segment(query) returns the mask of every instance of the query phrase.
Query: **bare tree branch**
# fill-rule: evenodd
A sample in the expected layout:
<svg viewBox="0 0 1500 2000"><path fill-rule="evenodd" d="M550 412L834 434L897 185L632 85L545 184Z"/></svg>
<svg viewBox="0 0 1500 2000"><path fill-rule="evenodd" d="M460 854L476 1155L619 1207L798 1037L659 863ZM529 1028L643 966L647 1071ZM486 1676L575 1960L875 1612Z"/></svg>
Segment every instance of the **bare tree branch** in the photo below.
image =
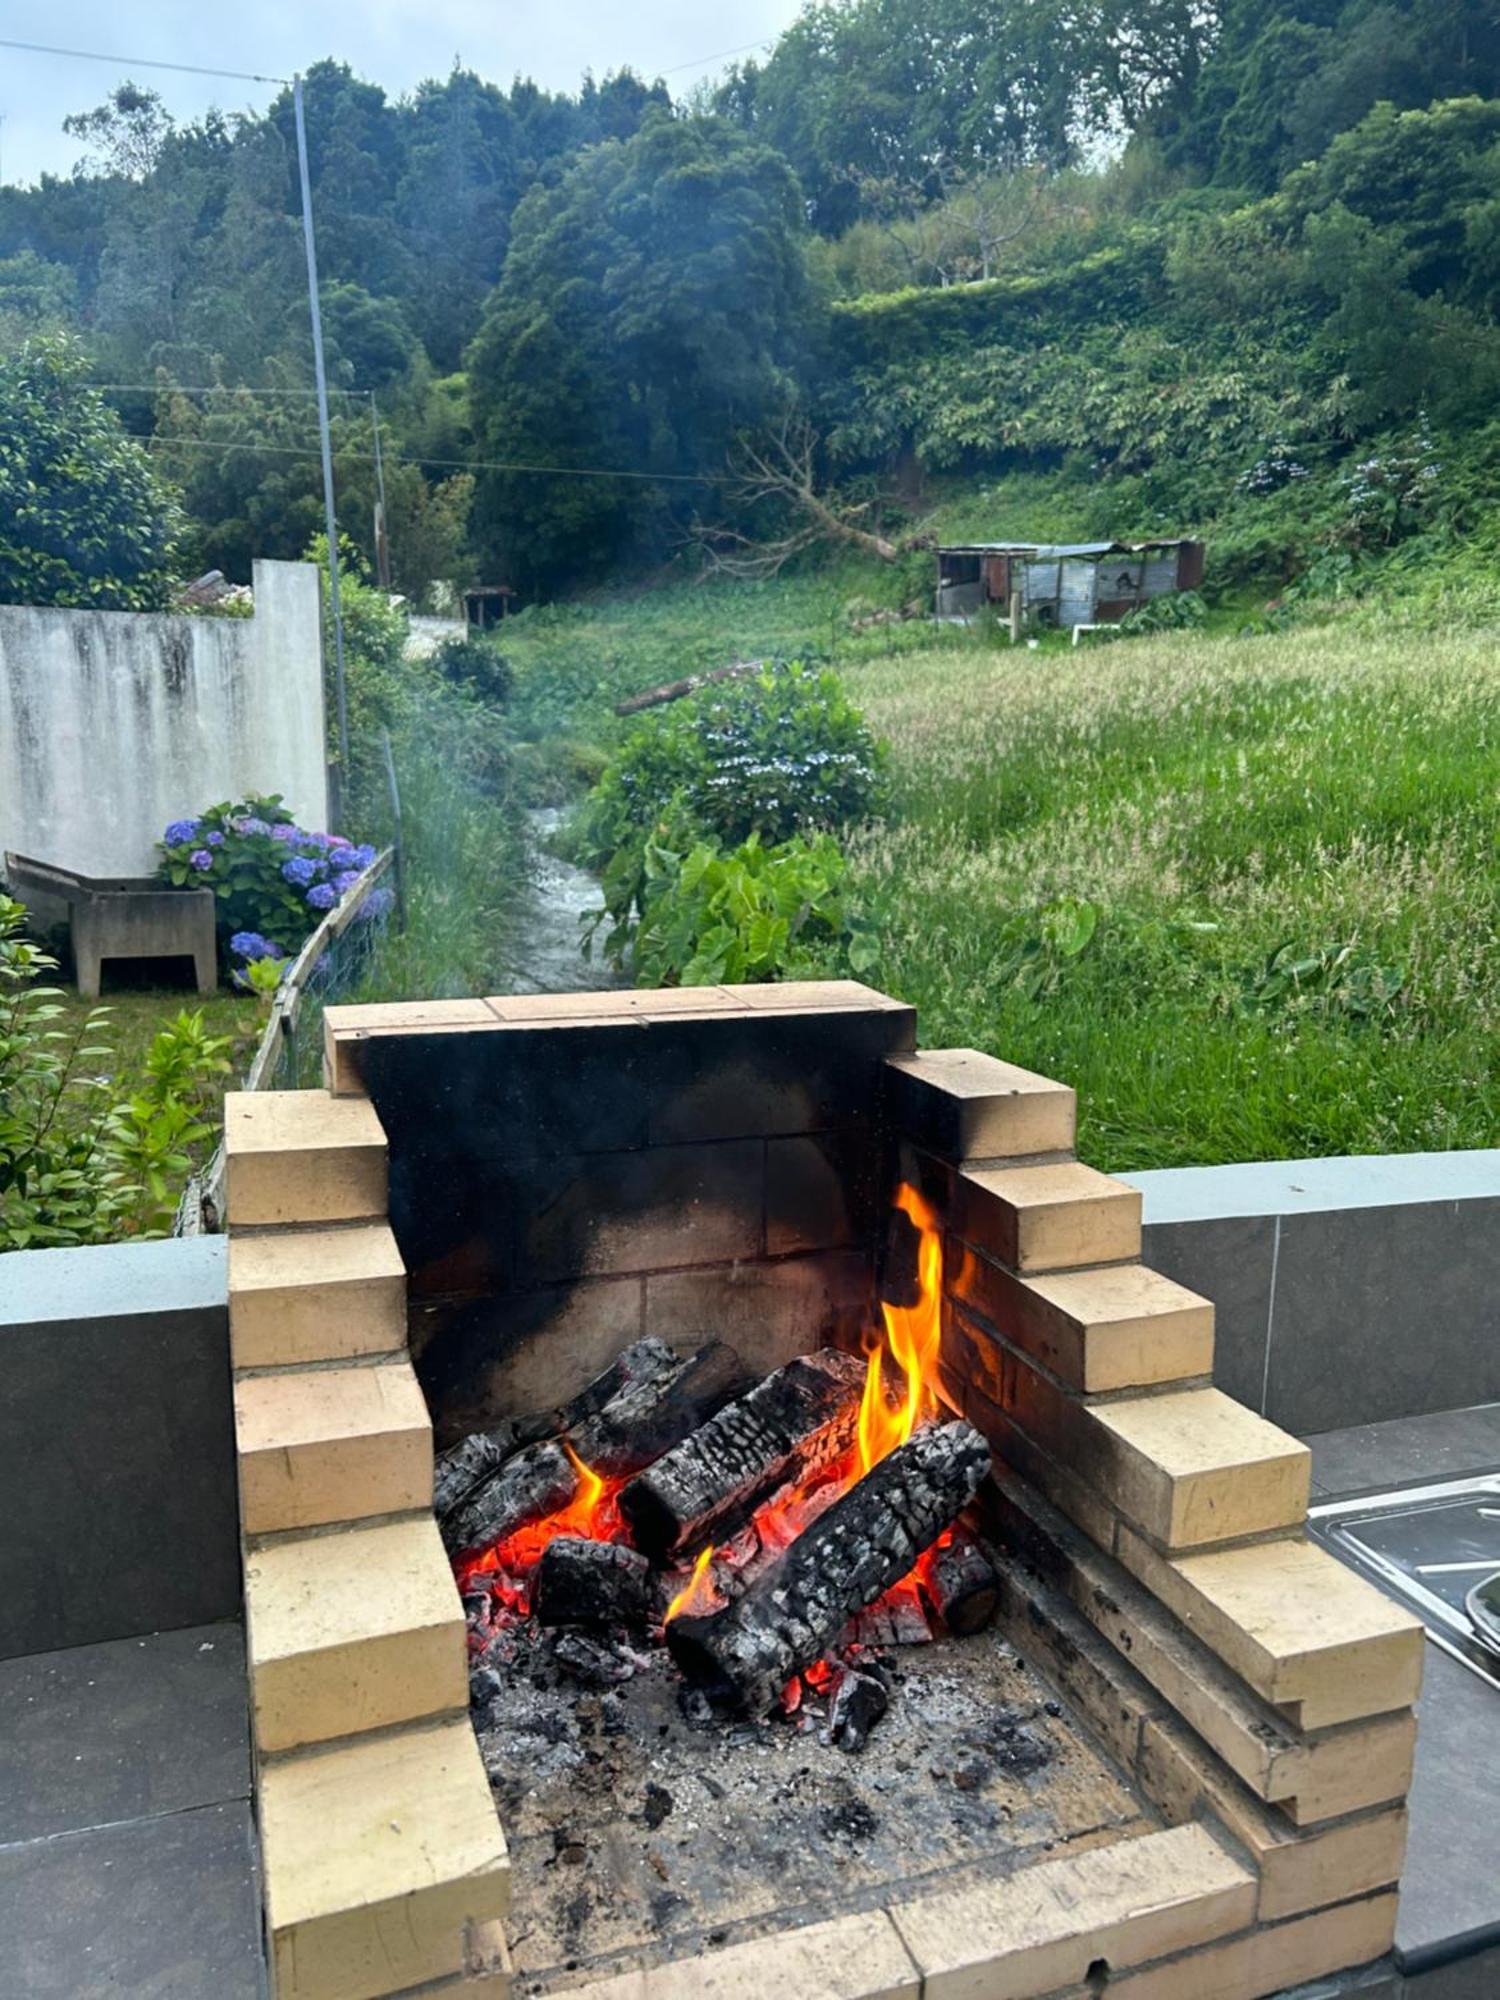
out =
<svg viewBox="0 0 1500 2000"><path fill-rule="evenodd" d="M842 504L819 492L816 471L818 438L808 425L790 417L762 443L744 445L731 457L731 497L748 507L777 501L801 518L800 524L778 538L757 538L731 526L699 527L694 537L711 571L742 579L759 579L776 575L796 555L821 543L834 542L856 547L886 562L896 562L902 551L894 542L858 524L857 516L868 512L869 503Z"/></svg>

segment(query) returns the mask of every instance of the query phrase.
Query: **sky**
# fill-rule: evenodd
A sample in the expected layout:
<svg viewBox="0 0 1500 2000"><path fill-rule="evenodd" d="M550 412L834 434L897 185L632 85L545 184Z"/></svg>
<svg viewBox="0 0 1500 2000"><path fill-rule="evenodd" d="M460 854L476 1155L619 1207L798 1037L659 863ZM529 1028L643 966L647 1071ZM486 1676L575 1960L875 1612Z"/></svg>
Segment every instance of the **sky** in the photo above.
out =
<svg viewBox="0 0 1500 2000"><path fill-rule="evenodd" d="M337 57L396 96L427 76L446 75L455 60L504 85L519 71L551 89L574 89L586 68L598 76L627 65L650 79L662 74L676 97L724 67L733 52L757 53L753 45L771 40L799 11L800 0L737 0L710 9L690 0L444 0L264 0L223 13L199 0L153 0L129 9L113 1L3 0L0 34L11 40L285 77L325 56ZM15 184L70 170L82 149L60 129L67 113L90 109L126 76L157 90L178 122L188 122L215 104L225 111L265 108L277 86L157 72L127 61L82 61L0 48L0 182Z"/></svg>

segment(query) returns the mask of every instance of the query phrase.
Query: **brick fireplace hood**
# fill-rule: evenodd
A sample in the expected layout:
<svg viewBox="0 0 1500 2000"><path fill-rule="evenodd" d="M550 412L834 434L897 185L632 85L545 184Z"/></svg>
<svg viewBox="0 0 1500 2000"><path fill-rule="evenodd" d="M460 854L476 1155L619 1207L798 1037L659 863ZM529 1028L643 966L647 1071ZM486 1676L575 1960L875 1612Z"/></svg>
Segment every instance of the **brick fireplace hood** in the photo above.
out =
<svg viewBox="0 0 1500 2000"><path fill-rule="evenodd" d="M1305 1538L1307 1450L1211 1386L1213 1306L1140 1263L1140 1196L1076 1160L1071 1090L974 1050L918 1051L913 1010L851 981L329 1008L324 1090L231 1096L226 1103L231 1341L267 1950L278 2000L509 1995L511 1859L469 1718L463 1611L432 1513L434 1448L512 1413L562 1402L643 1333L686 1349L707 1324L761 1372L819 1346L856 1344L880 1283L884 1218L897 1180L917 1185L944 1225L941 1393L992 1446L987 1518L1001 1556L1004 1636L1053 1685L1142 1809L1130 1835L953 1885L895 1885L878 1903L563 1981L587 2000L799 2000L1088 2000L1253 2000L1382 1955L1392 1937L1422 1654L1421 1626Z"/></svg>

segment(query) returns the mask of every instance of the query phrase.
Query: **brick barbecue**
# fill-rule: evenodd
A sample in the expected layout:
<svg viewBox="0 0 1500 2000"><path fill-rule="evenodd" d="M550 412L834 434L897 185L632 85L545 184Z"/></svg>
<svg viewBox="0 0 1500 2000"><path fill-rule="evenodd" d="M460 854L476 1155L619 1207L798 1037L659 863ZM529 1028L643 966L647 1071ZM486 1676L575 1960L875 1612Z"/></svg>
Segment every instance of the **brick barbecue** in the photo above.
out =
<svg viewBox="0 0 1500 2000"><path fill-rule="evenodd" d="M325 1090L230 1097L226 1108L231 1333L267 1947L277 2000L577 1992L592 2000L687 2000L687 1995L949 2000L1253 2000L1382 1956L1392 1939L1422 1654L1421 1626L1305 1537L1310 1462L1302 1445L1211 1387L1213 1306L1141 1264L1139 1195L1075 1160L1073 1092L976 1051L918 1051L913 1010L851 982L329 1008ZM910 1651L890 1713L861 1757L843 1757L801 1719L677 1727L667 1653L642 1661L629 1698L500 1675L486 1713L472 1712L466 1613L434 1511L434 1450L569 1404L641 1342L687 1357L712 1338L756 1381L829 1348L857 1358L900 1283L896 1199L926 1220L940 1282L933 1385L945 1416L982 1434L992 1462L971 1521L994 1568L995 1627ZM772 1857L750 1888L727 1879L734 1842ZM643 1893L581 1896L602 1856Z"/></svg>

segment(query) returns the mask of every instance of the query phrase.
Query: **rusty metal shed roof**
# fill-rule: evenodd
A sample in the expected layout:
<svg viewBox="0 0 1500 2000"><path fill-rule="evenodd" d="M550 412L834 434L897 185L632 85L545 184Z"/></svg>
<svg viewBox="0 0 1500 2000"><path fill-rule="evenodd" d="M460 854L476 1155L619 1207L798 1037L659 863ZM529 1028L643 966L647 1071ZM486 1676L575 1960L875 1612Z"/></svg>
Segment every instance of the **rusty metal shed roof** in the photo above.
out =
<svg viewBox="0 0 1500 2000"><path fill-rule="evenodd" d="M1103 541L1066 544L1036 544L1013 542L979 542L938 545L938 555L1019 555L1041 560L1142 553L1152 550L1179 548L1190 537L1172 537L1133 541Z"/></svg>

